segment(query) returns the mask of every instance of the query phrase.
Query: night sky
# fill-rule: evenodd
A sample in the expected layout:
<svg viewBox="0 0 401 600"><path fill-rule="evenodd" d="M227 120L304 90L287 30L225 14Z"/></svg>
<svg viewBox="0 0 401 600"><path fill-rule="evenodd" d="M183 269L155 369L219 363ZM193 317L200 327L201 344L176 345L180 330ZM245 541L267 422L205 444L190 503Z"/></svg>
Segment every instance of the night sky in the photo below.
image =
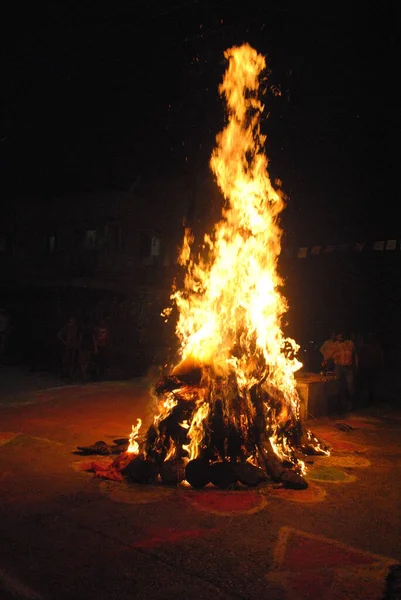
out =
<svg viewBox="0 0 401 600"><path fill-rule="evenodd" d="M268 2L245 1L234 10L232 1L150 0L146 2L99 2L54 3L44 9L34 3L27 9L14 2L11 14L3 19L4 47L2 62L1 182L3 197L16 198L29 195L32 201L48 201L64 192L125 186L137 178L202 174L207 168L215 137L224 124L224 106L217 89L225 70L224 49L247 41L267 57L270 72L264 101L266 106L262 127L267 136L266 148L272 177L279 177L289 198L283 221L287 236L301 244L348 242L366 239L399 237L400 229L397 219L399 197L397 171L400 128L398 80L400 7L396 0L377 3L313 2L286 1Z"/></svg>

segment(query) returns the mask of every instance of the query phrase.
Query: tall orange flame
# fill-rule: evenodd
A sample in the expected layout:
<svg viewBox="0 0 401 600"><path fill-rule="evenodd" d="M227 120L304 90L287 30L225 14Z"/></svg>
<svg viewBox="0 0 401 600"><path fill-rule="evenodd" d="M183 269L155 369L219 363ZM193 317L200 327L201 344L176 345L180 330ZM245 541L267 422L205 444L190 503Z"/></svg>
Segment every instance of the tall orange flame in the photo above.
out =
<svg viewBox="0 0 401 600"><path fill-rule="evenodd" d="M226 378L234 373L240 394L245 397L254 384L261 385L270 397L280 397L281 407L275 418L280 422L299 416L299 403L294 374L302 365L295 357L298 347L294 340L285 337L281 328L282 319L287 309L287 303L281 292L283 282L276 269L281 247L281 231L278 218L285 205L282 191L273 187L268 172L268 161L263 150L265 139L260 130L260 118L264 107L258 97L261 74L266 67L265 58L248 44L226 50L228 67L218 91L225 96L229 123L217 137L210 164L225 199L221 220L215 226L211 235L205 235L202 249L197 256L190 252L192 241L190 230L186 231L181 260L186 267L184 289L176 291L172 296L179 310L177 326L182 361L209 367L214 374Z"/></svg>

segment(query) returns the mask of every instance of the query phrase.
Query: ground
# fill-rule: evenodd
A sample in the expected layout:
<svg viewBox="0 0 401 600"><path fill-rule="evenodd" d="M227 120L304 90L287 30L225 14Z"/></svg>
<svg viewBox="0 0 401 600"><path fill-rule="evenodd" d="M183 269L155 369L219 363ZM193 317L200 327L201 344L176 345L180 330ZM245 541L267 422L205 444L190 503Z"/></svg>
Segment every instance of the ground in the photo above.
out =
<svg viewBox="0 0 401 600"><path fill-rule="evenodd" d="M401 562L401 476L401 411L395 403L381 405L340 418L324 418L305 424L333 448L331 457L308 457L308 490L296 491L263 487L249 490L223 491L211 488L200 491L156 485L138 485L102 480L87 471L92 459L75 454L77 446L127 436L139 416L148 422L154 412L147 378L79 386L61 386L57 380L42 374L36 379L25 371L3 369L0 376L0 598L69 599L204 599L335 600L360 598L378 600L383 597L386 576L390 566ZM98 462L109 463L109 458L100 458Z"/></svg>

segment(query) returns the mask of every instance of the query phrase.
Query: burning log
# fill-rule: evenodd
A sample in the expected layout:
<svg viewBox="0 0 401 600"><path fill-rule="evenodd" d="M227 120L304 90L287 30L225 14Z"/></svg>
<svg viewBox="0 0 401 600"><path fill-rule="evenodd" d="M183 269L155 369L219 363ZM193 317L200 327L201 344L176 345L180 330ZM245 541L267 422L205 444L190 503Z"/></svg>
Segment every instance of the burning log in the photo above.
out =
<svg viewBox="0 0 401 600"><path fill-rule="evenodd" d="M151 425L148 430L144 442L144 448L146 456L152 460L158 460L159 453L156 446L158 438L158 432L157 428L153 425Z"/></svg>
<svg viewBox="0 0 401 600"><path fill-rule="evenodd" d="M264 401L263 392L259 386L253 386L250 391L253 404L255 405L256 415L254 421L254 428L258 453L258 458L262 463L266 471L275 482L283 482L286 486L295 485L294 480L300 487L297 489L307 489L307 483L299 474L293 473L298 476L293 479L288 474L290 471L278 458L273 449L271 440L268 434L269 429L264 408ZM295 437L301 436L301 427L300 423L296 423L296 427L288 428L287 435L293 442ZM272 408L279 402L277 398L273 399L269 398L269 403ZM281 413L281 408L278 407L277 413ZM282 433L284 434L286 428L284 426ZM294 464L296 464L296 460L294 455ZM291 462L288 466L291 468Z"/></svg>
<svg viewBox="0 0 401 600"><path fill-rule="evenodd" d="M156 394L159 394L175 390L184 385L185 384L174 376L170 375L171 376L166 376L161 378L157 383L155 387Z"/></svg>
<svg viewBox="0 0 401 600"><path fill-rule="evenodd" d="M223 406L221 400L217 400L215 403L214 410L211 417L210 422L210 427L211 431L210 438L210 443L212 448L217 454L220 459L224 461L226 456L225 446L226 434L227 433L224 419L223 410Z"/></svg>
<svg viewBox="0 0 401 600"><path fill-rule="evenodd" d="M238 480L238 476L236 470L233 465L228 462L224 461L222 462L218 462L211 464L209 469L210 475L210 481L217 487L225 490L231 488Z"/></svg>
<svg viewBox="0 0 401 600"><path fill-rule="evenodd" d="M294 471L290 470L286 470L281 474L280 481L284 484L286 488L292 489L301 490L307 489L308 485L307 481L300 475Z"/></svg>
<svg viewBox="0 0 401 600"><path fill-rule="evenodd" d="M203 489L211 481L210 474L209 462L204 459L193 459L188 462L185 469L185 479L193 488L198 489Z"/></svg>
<svg viewBox="0 0 401 600"><path fill-rule="evenodd" d="M164 419L160 420L158 428L160 433L165 439L165 449L167 453L171 442L180 448L187 440L187 431L181 424L189 420L190 420L194 410L194 402L185 399L176 393L175 397L177 403L171 410Z"/></svg>
<svg viewBox="0 0 401 600"><path fill-rule="evenodd" d="M260 440L257 444L258 451L257 456L259 460L263 464L266 471L271 478L275 481L281 481L283 476L286 471L285 467L282 464L274 453L271 444L269 440L264 440L264 444Z"/></svg>
<svg viewBox="0 0 401 600"><path fill-rule="evenodd" d="M153 461L146 459L142 456L138 456L131 461L127 466L123 468L121 472L124 477L133 482L137 483L148 484L154 482L158 474L158 470L156 465Z"/></svg>
<svg viewBox="0 0 401 600"><path fill-rule="evenodd" d="M249 487L256 487L261 483L267 481L269 478L267 474L264 470L260 468L255 466L248 462L240 462L236 463L234 467L236 472L238 481L242 484Z"/></svg>
<svg viewBox="0 0 401 600"><path fill-rule="evenodd" d="M319 456L324 455L330 455L330 450L329 446L318 439L311 431L308 430L303 433L302 438L299 444L299 447L302 453L308 456L315 455Z"/></svg>
<svg viewBox="0 0 401 600"><path fill-rule="evenodd" d="M243 436L236 426L232 422L228 424L227 439L227 454L231 463L236 464L237 460L243 461L245 460L244 443L245 441Z"/></svg>
<svg viewBox="0 0 401 600"><path fill-rule="evenodd" d="M160 468L160 476L162 481L167 485L177 485L185 479L185 465L183 460L167 460L162 462Z"/></svg>
<svg viewBox="0 0 401 600"><path fill-rule="evenodd" d="M265 440L263 445L258 442L258 455L261 459L263 461L266 471L274 481L284 483L286 487L293 489L307 489L308 485L307 481L298 473L292 469L291 463L286 465L279 461L279 460L275 454L271 445L270 440Z"/></svg>
<svg viewBox="0 0 401 600"><path fill-rule="evenodd" d="M213 392L197 384L190 385L176 377L174 381L175 391L160 391L170 387L165 385L156 387L162 405L171 404L165 415L149 428L145 442L145 455L159 465L162 480L166 483L177 484L182 478L182 473L177 468L177 463L186 457L189 431L183 424L191 422L200 402L208 402L208 418L204 420L202 434L198 441L198 447L201 452L201 457L188 462L185 472L185 478L192 487L201 489L211 482L219 488L226 489L232 486L239 480L246 485L254 486L269 478L276 482L281 482L287 487L302 489L307 488L307 481L296 471L298 460L294 449L292 456L286 459L280 459L275 452L271 440L272 425L267 421L264 407L267 401L279 415L282 409L279 393L276 398L270 399L259 383L249 390L249 394L253 415L248 414L241 426L241 414L234 414L230 419L227 415L227 399L222 392L231 397L231 406L236 412L245 411L247 404L246 400L240 397L232 381L226 381L224 386L217 385ZM286 436L290 443L299 445L303 434L301 425L290 420L282 425L279 432L282 437ZM259 467L249 466L241 466L249 456L259 462ZM192 363L181 364L178 370L181 378L186 376L185 367L192 369ZM213 393L219 396L211 400Z"/></svg>
<svg viewBox="0 0 401 600"><path fill-rule="evenodd" d="M193 385L199 385L201 381L203 372L203 366L200 361L195 360L193 357L188 357L173 368L172 372L172 376L177 378L186 384Z"/></svg>

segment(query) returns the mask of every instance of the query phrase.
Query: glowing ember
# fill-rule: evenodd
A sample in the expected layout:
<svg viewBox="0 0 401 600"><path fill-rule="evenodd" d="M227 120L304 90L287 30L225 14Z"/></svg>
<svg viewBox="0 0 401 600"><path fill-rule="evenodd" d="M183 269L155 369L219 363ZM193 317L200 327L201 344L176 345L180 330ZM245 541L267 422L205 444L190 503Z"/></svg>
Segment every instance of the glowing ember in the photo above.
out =
<svg viewBox="0 0 401 600"><path fill-rule="evenodd" d="M176 330L180 345L178 363L156 389L159 399L159 411L143 445L143 453L147 460L158 462L177 461L187 463L186 477L195 470L194 487L205 485L208 476L203 469L206 462L210 468L224 462L228 469L215 469L216 476L225 482L236 480L228 468L240 464L253 468L261 467L275 480L283 479L283 472L303 473L306 468L295 452L303 443L299 414L299 401L294 374L302 365L296 358L298 344L283 335L281 323L288 306L281 292L282 281L277 271L281 234L279 216L284 207L284 200L278 184L274 188L268 174L268 161L263 150L265 140L260 131L260 118L263 107L258 97L260 76L266 65L264 57L247 44L226 50L225 57L230 61L219 91L226 99L228 124L217 137L217 144L211 158L211 167L225 200L222 216L211 234L206 235L198 255L192 249L194 239L190 230L186 229L180 260L186 272L183 289L174 291L171 297L177 306L179 315ZM131 445L138 452L137 439L139 424L130 436ZM171 308L163 312L166 319L171 313Z"/></svg>

